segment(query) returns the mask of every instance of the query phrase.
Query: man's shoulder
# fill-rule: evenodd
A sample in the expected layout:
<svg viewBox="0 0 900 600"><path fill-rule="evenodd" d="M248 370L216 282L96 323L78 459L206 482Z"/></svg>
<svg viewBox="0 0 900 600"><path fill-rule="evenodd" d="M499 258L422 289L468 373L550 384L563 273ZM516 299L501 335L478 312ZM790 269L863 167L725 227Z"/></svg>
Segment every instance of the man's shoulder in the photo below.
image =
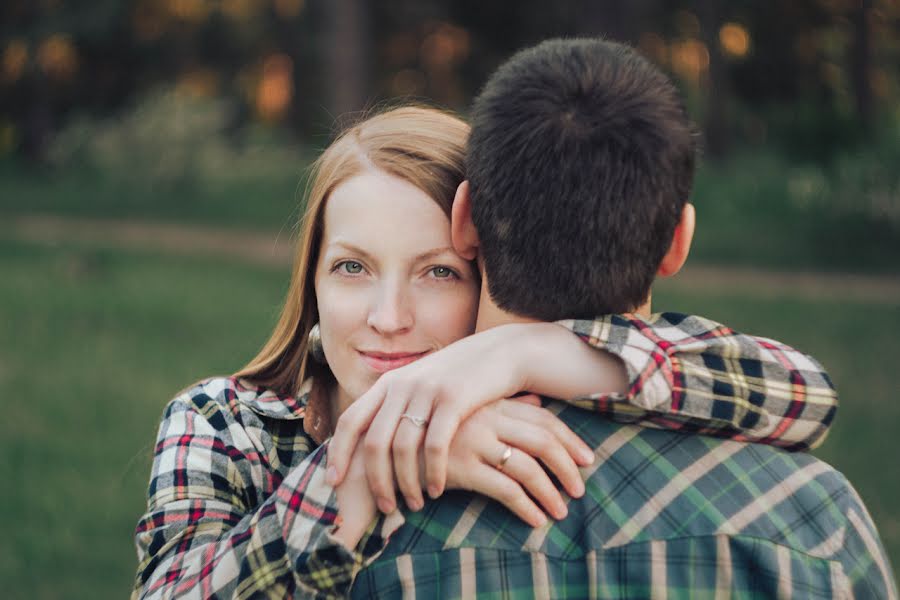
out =
<svg viewBox="0 0 900 600"><path fill-rule="evenodd" d="M594 463L582 469L587 491L583 498L569 500L569 517L542 530L532 530L498 503L467 493L450 494L410 517L411 527L398 531L397 548L411 544L424 551L459 546L503 548L565 556L653 540L723 535L782 540L798 550L809 550L846 525L846 508L858 498L843 474L810 454L789 452L774 447L618 423L573 407L563 406L557 414L596 451Z"/></svg>

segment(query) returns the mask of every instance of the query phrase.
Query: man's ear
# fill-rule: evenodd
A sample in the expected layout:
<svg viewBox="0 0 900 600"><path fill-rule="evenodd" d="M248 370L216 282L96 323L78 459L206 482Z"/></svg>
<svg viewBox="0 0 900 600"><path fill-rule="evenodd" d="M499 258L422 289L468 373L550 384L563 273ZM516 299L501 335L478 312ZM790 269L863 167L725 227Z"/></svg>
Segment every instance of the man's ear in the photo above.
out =
<svg viewBox="0 0 900 600"><path fill-rule="evenodd" d="M468 260L474 260L477 256L480 243L477 231L471 217L471 206L468 180L461 182L457 189L451 211L451 238L454 249L459 255Z"/></svg>
<svg viewBox="0 0 900 600"><path fill-rule="evenodd" d="M670 247L660 264L656 274L660 276L670 276L675 274L681 269L687 258L690 248L695 227L695 209L691 203L686 203L682 211L681 219L676 227Z"/></svg>

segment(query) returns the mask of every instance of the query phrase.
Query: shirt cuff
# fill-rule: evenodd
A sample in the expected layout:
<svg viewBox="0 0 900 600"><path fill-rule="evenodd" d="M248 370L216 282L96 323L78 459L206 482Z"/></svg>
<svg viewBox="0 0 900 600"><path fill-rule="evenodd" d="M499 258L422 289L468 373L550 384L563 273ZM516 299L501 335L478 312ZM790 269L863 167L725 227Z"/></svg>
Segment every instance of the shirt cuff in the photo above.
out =
<svg viewBox="0 0 900 600"><path fill-rule="evenodd" d="M604 393L590 395L590 400L626 403L643 410L665 410L671 401L674 384L674 368L667 348L674 345L671 341L663 340L652 334L652 325L635 315L609 315L591 320L562 320L557 323L573 332L590 345L619 357L626 368L627 386L624 394Z"/></svg>

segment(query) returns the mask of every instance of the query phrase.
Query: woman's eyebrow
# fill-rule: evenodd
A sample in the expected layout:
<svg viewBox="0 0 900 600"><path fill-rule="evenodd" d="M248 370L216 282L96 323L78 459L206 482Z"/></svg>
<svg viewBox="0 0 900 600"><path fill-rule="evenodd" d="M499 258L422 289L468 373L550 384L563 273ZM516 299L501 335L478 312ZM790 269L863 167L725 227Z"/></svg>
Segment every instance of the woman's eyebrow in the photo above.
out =
<svg viewBox="0 0 900 600"><path fill-rule="evenodd" d="M344 241L336 240L331 243L326 247L326 251L334 247L339 247L343 249L362 256L367 259L372 259L373 257L370 253L363 249L359 247Z"/></svg>
<svg viewBox="0 0 900 600"><path fill-rule="evenodd" d="M448 246L444 246L446 247L435 248L420 254L415 257L415 262L420 262L428 260L446 253L455 253L452 247Z"/></svg>
<svg viewBox="0 0 900 600"><path fill-rule="evenodd" d="M326 251L337 246L342 249L362 256L367 259L374 259L373 255L360 247L345 241L339 240L335 240L327 245ZM431 249L419 254L414 257L413 262L422 262L447 253L455 254L454 249L450 246L444 246Z"/></svg>

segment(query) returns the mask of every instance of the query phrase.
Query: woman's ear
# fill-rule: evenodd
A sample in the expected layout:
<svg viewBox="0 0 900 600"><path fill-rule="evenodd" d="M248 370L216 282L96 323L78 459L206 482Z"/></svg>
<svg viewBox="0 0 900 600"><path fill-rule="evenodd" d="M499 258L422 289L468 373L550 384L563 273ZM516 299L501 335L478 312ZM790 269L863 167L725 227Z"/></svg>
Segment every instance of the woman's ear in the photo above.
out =
<svg viewBox="0 0 900 600"><path fill-rule="evenodd" d="M695 227L695 209L691 203L686 203L682 211L681 219L676 227L670 247L660 264L656 274L664 277L676 274L682 267L688 256Z"/></svg>
<svg viewBox="0 0 900 600"><path fill-rule="evenodd" d="M471 217L471 206L468 180L461 182L457 189L451 211L451 239L454 249L459 255L468 260L474 260L478 254L480 242L477 232Z"/></svg>

